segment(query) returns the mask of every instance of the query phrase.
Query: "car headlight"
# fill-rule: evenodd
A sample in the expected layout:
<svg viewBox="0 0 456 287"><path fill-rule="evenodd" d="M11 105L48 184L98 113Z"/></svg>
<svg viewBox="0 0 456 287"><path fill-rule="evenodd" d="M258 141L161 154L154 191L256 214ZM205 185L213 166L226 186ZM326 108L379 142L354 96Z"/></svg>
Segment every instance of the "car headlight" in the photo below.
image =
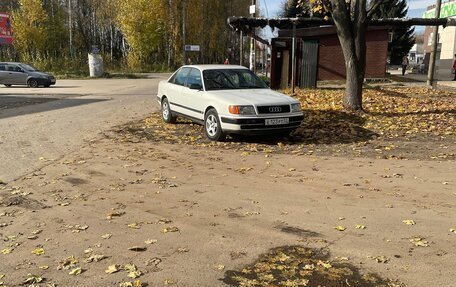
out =
<svg viewBox="0 0 456 287"><path fill-rule="evenodd" d="M291 104L291 112L301 112L301 104L299 103L294 103L296 104Z"/></svg>
<svg viewBox="0 0 456 287"><path fill-rule="evenodd" d="M244 115L256 115L255 110L253 106L244 106L230 105L229 107L229 111L231 114Z"/></svg>

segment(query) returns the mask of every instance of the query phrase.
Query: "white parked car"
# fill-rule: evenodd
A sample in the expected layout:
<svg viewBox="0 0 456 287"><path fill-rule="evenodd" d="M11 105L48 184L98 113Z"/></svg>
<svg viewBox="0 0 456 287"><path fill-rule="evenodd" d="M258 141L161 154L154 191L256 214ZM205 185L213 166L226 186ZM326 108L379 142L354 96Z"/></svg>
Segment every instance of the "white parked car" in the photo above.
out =
<svg viewBox="0 0 456 287"><path fill-rule="evenodd" d="M158 101L161 106L163 120L168 123L174 123L177 116L185 117L193 121L204 125L206 135L210 140L219 141L223 140L227 134L252 134L268 132L288 133L300 126L303 116L299 101L290 97L272 90L258 77L248 69L242 66L226 65L192 65L180 67L167 81L160 81L158 91Z"/></svg>

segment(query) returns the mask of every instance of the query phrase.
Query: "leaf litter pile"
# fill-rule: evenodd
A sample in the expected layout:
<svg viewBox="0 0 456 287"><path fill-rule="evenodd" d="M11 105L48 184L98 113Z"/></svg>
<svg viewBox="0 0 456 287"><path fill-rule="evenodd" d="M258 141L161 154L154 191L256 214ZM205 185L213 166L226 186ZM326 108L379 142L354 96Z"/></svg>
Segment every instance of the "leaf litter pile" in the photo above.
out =
<svg viewBox="0 0 456 287"><path fill-rule="evenodd" d="M323 249L311 249L299 246L286 246L272 249L269 253L261 255L255 262L239 271L230 270L225 272L225 276L223 282L232 286L261 287L259 286L282 287L314 287L323 286L328 287L351 286L376 287L398 287L403 285L392 281L385 280L374 274L367 274L361 275L355 267L345 262L348 258L341 258L335 261L328 261L329 255L327 251Z"/></svg>
<svg viewBox="0 0 456 287"><path fill-rule="evenodd" d="M331 155L399 159L455 160L456 156L455 144L456 140L456 94L447 91L413 87L382 87L364 90L364 107L367 113L359 114L345 112L342 107L343 89L298 90L295 96L301 102L305 118L301 126L288 137L281 138L272 136L254 137L229 137L226 142L211 142L205 138L203 127L183 119L178 119L177 124L164 124L158 112L140 122L131 123L116 130L122 136L120 140L138 142L142 140L172 144L183 144L204 147L213 147L238 150L244 152L291 152L295 154L320 155Z"/></svg>

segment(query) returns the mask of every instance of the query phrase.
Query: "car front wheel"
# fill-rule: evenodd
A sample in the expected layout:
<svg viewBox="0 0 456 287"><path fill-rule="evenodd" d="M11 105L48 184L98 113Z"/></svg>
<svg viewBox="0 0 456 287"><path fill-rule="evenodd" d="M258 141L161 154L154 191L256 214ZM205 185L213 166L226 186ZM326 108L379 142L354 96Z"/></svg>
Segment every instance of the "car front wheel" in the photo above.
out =
<svg viewBox="0 0 456 287"><path fill-rule="evenodd" d="M214 141L221 141L225 140L226 136L222 130L218 115L216 110L215 109L211 109L205 114L204 124L206 136L211 140Z"/></svg>
<svg viewBox="0 0 456 287"><path fill-rule="evenodd" d="M28 82L28 86L32 88L34 88L38 87L38 83L37 80L33 79L30 79Z"/></svg>
<svg viewBox="0 0 456 287"><path fill-rule="evenodd" d="M162 119L167 123L175 123L176 119L176 117L172 115L172 111L171 111L169 103L166 97L165 99L163 99L161 106L162 115Z"/></svg>

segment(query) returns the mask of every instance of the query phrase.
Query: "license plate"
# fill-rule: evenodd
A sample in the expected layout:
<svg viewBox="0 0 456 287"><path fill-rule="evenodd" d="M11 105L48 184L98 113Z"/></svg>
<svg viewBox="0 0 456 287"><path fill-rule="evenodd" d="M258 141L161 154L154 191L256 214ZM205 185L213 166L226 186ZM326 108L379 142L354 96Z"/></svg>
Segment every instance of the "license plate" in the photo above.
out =
<svg viewBox="0 0 456 287"><path fill-rule="evenodd" d="M289 124L289 118L280 118L278 119L266 119L265 121L265 125L282 125Z"/></svg>

